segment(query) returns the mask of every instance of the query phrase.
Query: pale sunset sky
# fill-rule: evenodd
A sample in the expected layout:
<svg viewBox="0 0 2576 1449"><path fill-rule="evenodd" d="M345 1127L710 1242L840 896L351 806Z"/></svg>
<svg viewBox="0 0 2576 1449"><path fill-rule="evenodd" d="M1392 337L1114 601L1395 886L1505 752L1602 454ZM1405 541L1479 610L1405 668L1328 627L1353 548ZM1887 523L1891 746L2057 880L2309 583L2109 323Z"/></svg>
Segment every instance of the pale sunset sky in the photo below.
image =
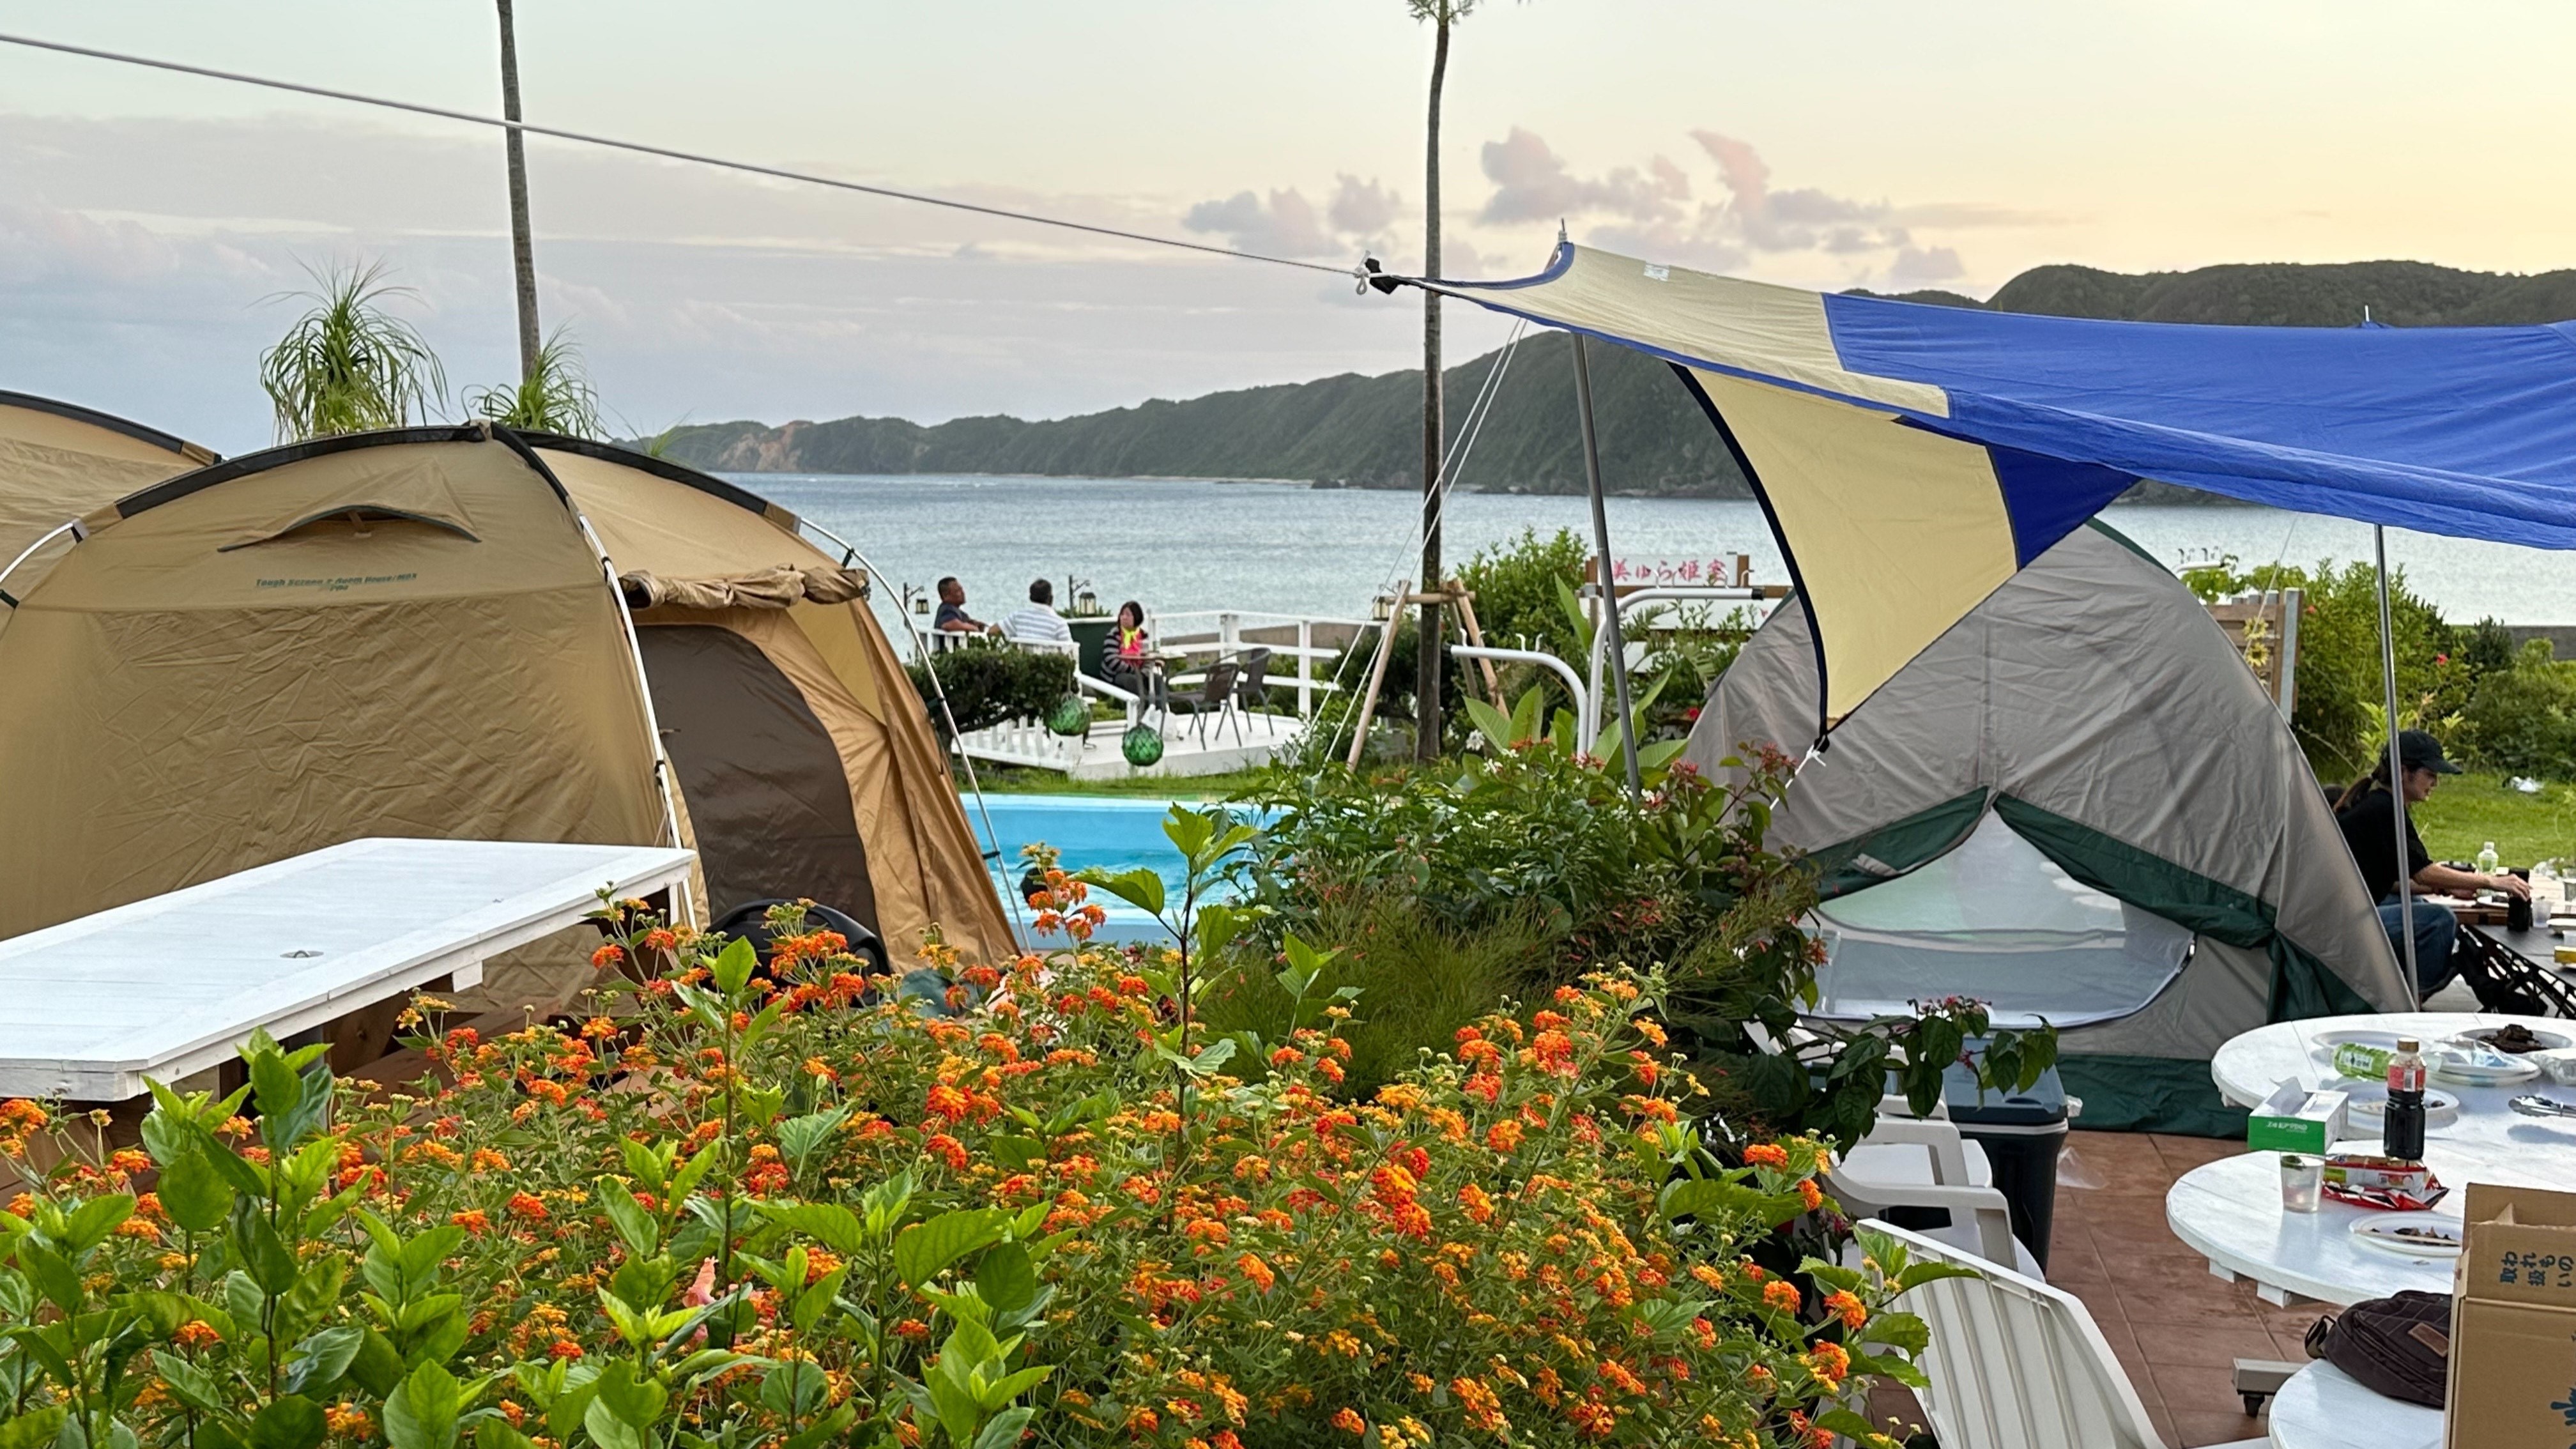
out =
<svg viewBox="0 0 2576 1449"><path fill-rule="evenodd" d="M1893 0L1486 0L1456 34L1443 147L1450 272L1495 277L1535 270L1562 219L1576 238L1666 261L1822 288L1940 286L1982 296L2027 266L2060 261L2139 271L2238 261L2410 258L2516 273L2576 265L2565 59L2576 52L2576 5L2305 0L1897 3ZM838 0L517 0L529 120L1348 266L1370 249L1400 269L1420 260L1426 34L1398 0L998 0L969 5ZM1417 361L1418 306L1309 273L1180 254L538 140L529 148L544 312L582 346L613 419L634 430L732 418L1048 416ZM499 381L516 368L498 133L0 46L0 386L99 405L236 452L269 440L255 357L291 319L306 267L381 258L456 384ZM481 0L0 0L1 30L497 114L493 7ZM1500 339L1492 319L1452 306L1453 361Z"/></svg>

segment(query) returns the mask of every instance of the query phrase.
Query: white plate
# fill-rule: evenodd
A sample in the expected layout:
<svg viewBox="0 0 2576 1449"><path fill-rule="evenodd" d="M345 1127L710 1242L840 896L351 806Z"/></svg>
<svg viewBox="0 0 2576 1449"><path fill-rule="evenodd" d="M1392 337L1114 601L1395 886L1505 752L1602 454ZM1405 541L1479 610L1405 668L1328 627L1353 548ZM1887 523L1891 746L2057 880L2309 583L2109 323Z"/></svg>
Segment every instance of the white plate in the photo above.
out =
<svg viewBox="0 0 2576 1449"><path fill-rule="evenodd" d="M2562 1050L2576 1046L2576 1039L2551 1030L2526 1028L2539 1043L2538 1050ZM2446 1038L2446 1042L2484 1046L2491 1044L2478 1040L2478 1033L2491 1032L2500 1029L2495 1027L2481 1027Z"/></svg>
<svg viewBox="0 0 2576 1449"><path fill-rule="evenodd" d="M2455 1055L2456 1049L2438 1049L2426 1057L2428 1073L2433 1078L2455 1084L2477 1087L2511 1085L2531 1081L2541 1074L2537 1063L2506 1057L2501 1065L2474 1062ZM2480 1049L2493 1055L2492 1049Z"/></svg>
<svg viewBox="0 0 2576 1449"><path fill-rule="evenodd" d="M2348 1114L2357 1121L2380 1122L2384 1116L2386 1105L2386 1090L2383 1084L2364 1082L2346 1089ZM2430 1087L2424 1092L2427 1127L2448 1125L2458 1119L2460 1103L2454 1095Z"/></svg>
<svg viewBox="0 0 2576 1449"><path fill-rule="evenodd" d="M2316 1034L2312 1039L2315 1045L2323 1049L2326 1055L2331 1056L2334 1048L2348 1044L2359 1044L2393 1052L2401 1039L2397 1033L2373 1029L2339 1029Z"/></svg>
<svg viewBox="0 0 2576 1449"><path fill-rule="evenodd" d="M2354 1240L2380 1250L2409 1257L2438 1259L2457 1258L2463 1249L2463 1225L2461 1219L2433 1212L2374 1213L2352 1224L2349 1231ZM2440 1234L2438 1242L2399 1236L2400 1228Z"/></svg>

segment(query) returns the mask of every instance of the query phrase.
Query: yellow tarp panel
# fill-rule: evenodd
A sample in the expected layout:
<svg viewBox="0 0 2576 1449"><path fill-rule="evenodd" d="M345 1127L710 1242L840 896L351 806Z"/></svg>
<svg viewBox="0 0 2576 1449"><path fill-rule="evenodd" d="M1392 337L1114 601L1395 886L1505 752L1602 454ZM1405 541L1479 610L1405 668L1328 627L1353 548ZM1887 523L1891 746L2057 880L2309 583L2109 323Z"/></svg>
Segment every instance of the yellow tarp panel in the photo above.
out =
<svg viewBox="0 0 2576 1449"><path fill-rule="evenodd" d="M1810 291L1656 265L1591 248L1573 247L1567 269L1546 281L1505 290L1459 289L1456 295L1493 307L1529 312L1545 321L1657 347L1686 357L1716 361L1784 380L1938 415L1947 414L1947 398L1938 387L1849 371L1842 365L1828 327L1822 295Z"/></svg>
<svg viewBox="0 0 2576 1449"><path fill-rule="evenodd" d="M1792 541L1797 580L1818 628L1826 665L1825 715L1838 721L2017 571L2012 530L1986 449L1898 423L1891 416L1802 392L1694 369L1692 376L1722 417L1757 475L1778 530Z"/></svg>

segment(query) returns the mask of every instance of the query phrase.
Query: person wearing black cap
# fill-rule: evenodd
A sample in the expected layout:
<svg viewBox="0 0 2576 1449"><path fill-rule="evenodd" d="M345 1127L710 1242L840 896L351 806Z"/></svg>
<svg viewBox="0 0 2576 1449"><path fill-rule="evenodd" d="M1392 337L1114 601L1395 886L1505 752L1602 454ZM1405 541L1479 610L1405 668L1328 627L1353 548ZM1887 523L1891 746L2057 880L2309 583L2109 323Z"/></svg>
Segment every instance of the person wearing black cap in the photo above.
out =
<svg viewBox="0 0 2576 1449"><path fill-rule="evenodd" d="M2450 910L2421 898L2433 894L2472 895L2487 888L2526 898L2530 888L2523 879L2503 872L2494 876L2433 863L2415 828L2412 810L2430 795L2442 776L2461 773L2431 734L2418 730L2401 731L2398 754L2403 768L2405 798L2408 804L2406 870L2415 888L2413 931L2419 997L2431 996L2458 973L2451 959L2458 926ZM2403 921L2397 891L2398 872L2393 799L2387 784L2388 765L2384 757L2371 775L2354 783L2336 803L2337 821L2367 888L2378 902L2381 921L2402 961Z"/></svg>

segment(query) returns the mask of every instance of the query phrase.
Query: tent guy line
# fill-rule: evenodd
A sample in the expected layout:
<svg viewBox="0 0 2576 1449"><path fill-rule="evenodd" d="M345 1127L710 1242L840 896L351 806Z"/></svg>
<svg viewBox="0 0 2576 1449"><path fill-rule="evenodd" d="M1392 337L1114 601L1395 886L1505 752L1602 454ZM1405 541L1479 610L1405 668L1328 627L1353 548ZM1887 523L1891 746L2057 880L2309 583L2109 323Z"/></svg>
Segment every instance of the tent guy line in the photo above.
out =
<svg viewBox="0 0 2576 1449"><path fill-rule="evenodd" d="M0 43L432 117L824 187L1158 246L1348 277L1364 276L1360 269L1268 255L857 182L645 143L377 96L2 32Z"/></svg>

